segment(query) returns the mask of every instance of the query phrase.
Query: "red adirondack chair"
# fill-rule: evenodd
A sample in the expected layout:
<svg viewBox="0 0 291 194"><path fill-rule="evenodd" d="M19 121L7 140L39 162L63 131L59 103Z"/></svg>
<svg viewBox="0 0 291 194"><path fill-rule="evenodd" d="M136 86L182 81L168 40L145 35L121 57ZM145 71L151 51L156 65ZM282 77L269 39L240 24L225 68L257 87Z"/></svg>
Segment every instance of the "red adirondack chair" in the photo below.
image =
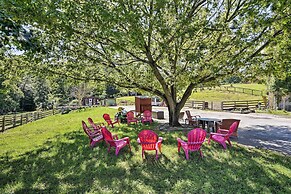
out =
<svg viewBox="0 0 291 194"><path fill-rule="evenodd" d="M96 143L102 140L103 140L103 136L101 130L94 131L94 132L88 128L87 124L83 121L82 120L82 125L84 132L88 135L90 142L89 140L89 145L92 147L94 147Z"/></svg>
<svg viewBox="0 0 291 194"><path fill-rule="evenodd" d="M237 121L232 124L227 132L228 133L210 133L210 136L208 140L208 144L210 144L211 139L212 140L217 142L221 144L225 150L227 148L226 144L226 140L228 142L231 147L230 137L237 128L238 124L238 121Z"/></svg>
<svg viewBox="0 0 291 194"><path fill-rule="evenodd" d="M180 152L180 148L182 147L185 153L186 159L189 160L189 151L198 151L200 152L200 156L203 157L202 151L201 150L201 146L205 140L207 132L204 130L200 128L197 128L190 131L187 136L188 136L188 142L186 142L179 138L177 138L178 144L178 152Z"/></svg>
<svg viewBox="0 0 291 194"><path fill-rule="evenodd" d="M145 122L149 122L151 125L152 121L152 112L149 110L145 110L143 113L143 117L142 117L141 121L144 125Z"/></svg>
<svg viewBox="0 0 291 194"><path fill-rule="evenodd" d="M111 119L109 114L103 114L103 117L106 122L107 122L108 126L111 126L113 129L114 125L114 124L118 124L119 126L119 121L117 120L113 122Z"/></svg>
<svg viewBox="0 0 291 194"><path fill-rule="evenodd" d="M128 111L130 112L127 112L126 116L127 114L127 124L130 125L128 124L133 123L137 124L138 120L134 117L134 113L132 111Z"/></svg>
<svg viewBox="0 0 291 194"><path fill-rule="evenodd" d="M161 154L161 146L163 138L158 136L156 133L151 130L142 130L138 135L138 140L137 140L140 145L141 143L142 149L142 159L144 156L144 151L147 150L155 150L156 152L156 159L158 159L158 152L159 150Z"/></svg>
<svg viewBox="0 0 291 194"><path fill-rule="evenodd" d="M101 132L101 126L95 124L93 120L92 121L92 117L91 119L89 116L88 121L94 130L94 131L98 131Z"/></svg>
<svg viewBox="0 0 291 194"><path fill-rule="evenodd" d="M130 141L129 137L125 137L119 140L117 135L112 135L110 131L104 126L102 128L102 132L104 139L108 145L108 152L110 151L111 147L115 147L116 148L115 153L116 157L121 149L127 145L129 146L130 152L131 150Z"/></svg>

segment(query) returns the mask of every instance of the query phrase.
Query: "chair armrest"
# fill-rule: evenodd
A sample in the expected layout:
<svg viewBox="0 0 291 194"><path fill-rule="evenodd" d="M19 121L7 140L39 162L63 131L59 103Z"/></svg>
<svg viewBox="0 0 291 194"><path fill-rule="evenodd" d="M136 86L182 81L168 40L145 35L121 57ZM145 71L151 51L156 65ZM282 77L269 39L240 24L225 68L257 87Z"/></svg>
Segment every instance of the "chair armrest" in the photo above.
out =
<svg viewBox="0 0 291 194"><path fill-rule="evenodd" d="M114 140L115 143L120 143L127 142L123 139L117 139L119 140Z"/></svg>
<svg viewBox="0 0 291 194"><path fill-rule="evenodd" d="M112 124L119 123L119 120L116 120L112 122Z"/></svg>
<svg viewBox="0 0 291 194"><path fill-rule="evenodd" d="M118 140L118 136L119 135L116 134L112 135L113 139Z"/></svg>
<svg viewBox="0 0 291 194"><path fill-rule="evenodd" d="M195 117L197 117L201 118L201 116L199 115L195 115Z"/></svg>
<svg viewBox="0 0 291 194"><path fill-rule="evenodd" d="M217 126L218 127L219 127L223 124L222 123L221 121L216 121L218 122L215 122Z"/></svg>
<svg viewBox="0 0 291 194"><path fill-rule="evenodd" d="M179 143L187 145L187 142L186 142L179 138L177 138L177 140Z"/></svg>
<svg viewBox="0 0 291 194"><path fill-rule="evenodd" d="M157 145L161 143L162 143L163 139L162 137L159 137L157 143L156 142Z"/></svg>
<svg viewBox="0 0 291 194"><path fill-rule="evenodd" d="M228 132L230 130L222 129L217 129L220 131L224 132Z"/></svg>
<svg viewBox="0 0 291 194"><path fill-rule="evenodd" d="M215 133L210 133L210 136L215 135L222 136L226 136L228 134Z"/></svg>

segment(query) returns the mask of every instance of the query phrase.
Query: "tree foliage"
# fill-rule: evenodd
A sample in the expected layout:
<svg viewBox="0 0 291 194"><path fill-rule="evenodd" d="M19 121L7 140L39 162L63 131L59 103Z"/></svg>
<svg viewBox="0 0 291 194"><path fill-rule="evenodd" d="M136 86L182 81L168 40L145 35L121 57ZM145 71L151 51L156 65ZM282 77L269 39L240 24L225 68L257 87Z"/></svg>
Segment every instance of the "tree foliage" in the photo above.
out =
<svg viewBox="0 0 291 194"><path fill-rule="evenodd" d="M41 52L33 52L33 58L39 62L38 69L55 74L61 74L75 79L103 81L109 82L121 87L132 88L138 88L163 98L169 107L170 124L178 125L178 114L194 88L203 85L218 84L222 78L231 75L240 75L248 70L252 71L264 58L264 49L277 40L284 30L278 23L284 22L285 14L283 5L289 1L245 0L175 0L171 1L163 0L105 0L77 1L65 0L61 1L53 0L34 1L28 0L6 0L3 6L8 7L15 20L31 25L31 29L42 33L36 33L41 44Z"/></svg>

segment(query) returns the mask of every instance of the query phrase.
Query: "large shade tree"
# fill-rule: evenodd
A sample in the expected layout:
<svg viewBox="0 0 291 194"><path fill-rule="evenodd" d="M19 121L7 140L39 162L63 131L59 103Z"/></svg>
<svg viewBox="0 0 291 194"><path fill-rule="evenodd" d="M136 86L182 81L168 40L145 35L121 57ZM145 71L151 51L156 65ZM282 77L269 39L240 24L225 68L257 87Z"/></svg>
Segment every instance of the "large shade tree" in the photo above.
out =
<svg viewBox="0 0 291 194"><path fill-rule="evenodd" d="M229 75L240 74L249 69L263 58L262 51L279 36L284 32L280 25L273 25L280 23L284 8L289 5L287 1L251 0L144 0L61 0L45 0L41 1L23 0L5 0L1 7L9 9L10 16L16 21L20 21L37 36L42 47L33 51L33 58L39 62L37 67L43 72L49 72L68 76L77 79L104 81L126 88L137 88L161 97L167 104L169 112L169 125L179 125L178 118L179 113L195 87L203 85L218 84L220 80ZM277 12L272 12L275 8L283 11Z"/></svg>

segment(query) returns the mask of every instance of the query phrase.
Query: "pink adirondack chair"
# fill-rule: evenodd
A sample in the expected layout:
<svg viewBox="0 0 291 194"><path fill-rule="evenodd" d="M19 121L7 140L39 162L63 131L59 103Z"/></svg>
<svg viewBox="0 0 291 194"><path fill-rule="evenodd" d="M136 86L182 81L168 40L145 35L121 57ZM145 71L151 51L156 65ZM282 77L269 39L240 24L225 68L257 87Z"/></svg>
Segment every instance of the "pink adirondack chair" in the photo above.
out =
<svg viewBox="0 0 291 194"><path fill-rule="evenodd" d="M151 125L152 121L152 112L149 110L145 110L143 113L143 117L142 117L141 121L144 125L145 122L149 122Z"/></svg>
<svg viewBox="0 0 291 194"><path fill-rule="evenodd" d="M141 143L142 149L142 158L144 158L144 151L147 150L155 150L156 152L156 159L158 159L158 152L159 150L161 154L161 146L163 138L158 136L156 133L151 130L142 130L138 135L138 140L137 140L140 145Z"/></svg>
<svg viewBox="0 0 291 194"><path fill-rule="evenodd" d="M110 151L111 147L115 147L116 148L115 153L116 157L121 149L127 145L129 146L130 152L131 150L130 141L129 137L125 137L119 140L117 135L112 135L110 131L104 126L102 128L102 132L104 139L108 145L108 152Z"/></svg>
<svg viewBox="0 0 291 194"><path fill-rule="evenodd" d="M82 122L82 126L84 131L87 135L88 136L90 141L89 140L89 145L92 147L94 147L96 143L102 140L103 140L103 136L101 130L94 131L94 132L88 128L87 124L83 121Z"/></svg>
<svg viewBox="0 0 291 194"><path fill-rule="evenodd" d="M97 131L101 132L101 126L95 124L93 120L91 120L93 119L89 117L88 120L89 124L91 125L94 130L94 132Z"/></svg>
<svg viewBox="0 0 291 194"><path fill-rule="evenodd" d="M113 122L111 119L109 114L103 114L103 117L106 122L107 122L108 126L112 126L110 127L114 128L114 124L118 124L119 126L119 121L117 120Z"/></svg>
<svg viewBox="0 0 291 194"><path fill-rule="evenodd" d="M208 140L208 144L210 144L211 139L212 140L217 142L221 144L225 150L227 148L226 144L226 140L228 142L230 146L232 146L230 141L230 137L237 128L238 124L238 121L237 121L232 124L227 132L228 133L210 133L210 136Z"/></svg>
<svg viewBox="0 0 291 194"><path fill-rule="evenodd" d="M189 132L187 136L188 136L188 142L186 142L179 138L177 138L178 144L178 152L180 152L180 148L182 147L185 153L186 159L189 160L189 151L198 151L200 152L200 156L203 157L202 151L201 150L201 146L205 140L207 132L204 130L200 128L195 128Z"/></svg>
<svg viewBox="0 0 291 194"><path fill-rule="evenodd" d="M127 114L127 124L130 125L128 124L133 123L137 124L138 120L134 117L134 113L132 111L128 111L130 112L127 112L126 116Z"/></svg>

